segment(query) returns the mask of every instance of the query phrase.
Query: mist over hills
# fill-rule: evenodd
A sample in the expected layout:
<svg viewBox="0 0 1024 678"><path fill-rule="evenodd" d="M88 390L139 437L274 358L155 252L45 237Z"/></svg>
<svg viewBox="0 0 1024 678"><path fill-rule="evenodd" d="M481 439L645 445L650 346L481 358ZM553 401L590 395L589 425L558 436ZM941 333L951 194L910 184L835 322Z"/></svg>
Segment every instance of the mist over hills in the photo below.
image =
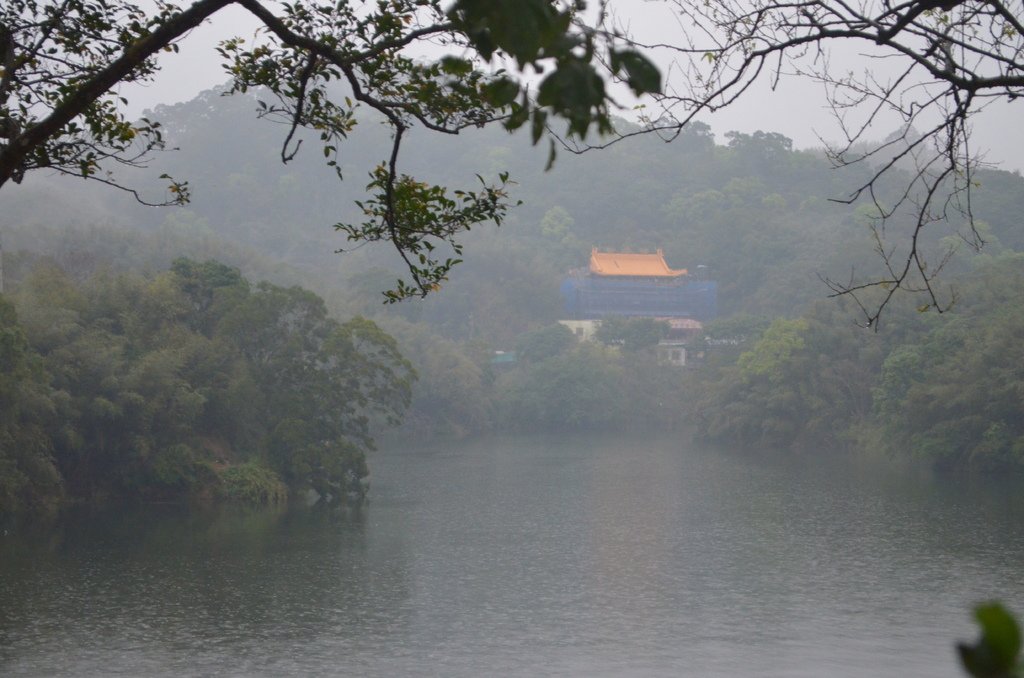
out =
<svg viewBox="0 0 1024 678"><path fill-rule="evenodd" d="M204 494L229 482L254 482L251 495L278 496L281 482L312 482L300 457L314 449L336 449L354 478L367 474L364 455L381 425L359 414L360 390L331 392L352 419L330 429L329 439L301 416L275 423L251 412L255 394L274 395L277 375L243 398L260 378L261 343L248 348L265 314L281 347L302 344L287 319L298 312L319 329L317 351L340 351L342 337L362 335L387 348L388 362L364 355L364 374L391 369L406 434L463 435L500 430L690 429L712 443L812 450L909 451L940 466L1024 467L1019 334L1024 322L1024 224L1024 180L1017 173L979 171L972 201L977 230L989 245L979 254L958 239L966 223L933 223L923 231L921 247L932 262L955 246L941 279L963 293L949 314L920 313L913 295L897 297L878 334L857 326L858 309L851 299L828 299L823 277L871 279L884 271L877 247L901 257L913 220L898 214L887 223L882 242L874 237L870 202L837 202L870 177L870 166L833 170L822 152L792 150L790 139L770 132L716 136L697 123L671 144L647 135L581 154L561 151L552 170L545 172L546 150L497 129L474 130L454 138L414 133L404 145L400 171L453 188L471 188L508 170L518 205L501 228L484 225L464 235L465 259L436 294L387 306L382 295L403 273L400 259L388 243L347 243L332 225L357 219L366 177L388 148L382 127L365 119L340 151L341 182L311 137L293 162L281 163L282 126L254 117L255 96L224 97L211 90L186 103L156 109L173 150L155 157L149 170L119 177L146 197L160 199L162 172L190 182L193 201L185 208L147 208L115 190L68 178L34 177L0 197L6 292L3 321L18 350L19 370L6 392L13 413L0 434L41 441L5 463L17 472L0 475L5 505L52 502L68 484L90 434L137 413L139 434L102 462L119 466L127 453L134 469L117 488L157 496ZM707 356L700 369L665 369L650 346L610 341L576 343L561 319L560 281L572 269L586 265L592 248L640 252L662 249L671 268L703 267L718 284L720 318L705 326ZM187 393L187 417L160 422L142 409L147 385L161 384L169 402ZM879 201L894 201L907 177L896 170L875 188ZM295 380L297 398L317 399L325 381ZM496 349L518 351L518 364L498 368L490 361ZM231 303L250 331L219 325ZM207 384L209 355L231 367ZM94 379L75 367L76 355L96 363ZM35 410L25 392L53 405ZM159 364L160 379L141 378Z"/></svg>
<svg viewBox="0 0 1024 678"><path fill-rule="evenodd" d="M274 262L286 263L275 272L281 282L303 281L344 308L423 321L450 338L482 337L503 344L530 328L558 318L557 281L571 268L584 265L591 247L645 251L662 248L673 267L707 266L719 284L722 313L792 314L827 293L820 276L846 277L852 268L867 276L879 272L864 206L836 204L865 178L866 167L833 170L820 152L791 150L789 139L773 133L735 134L717 140L706 126L696 124L671 144L649 135L578 155L562 151L552 171L543 172L547 151L499 129L472 130L458 137L415 134L404 144L401 171L454 187L470 187L507 169L514 180L513 197L522 201L501 229L485 226L466 235L467 261L455 269L443 293L393 308L382 308L377 297L401 272L399 257L385 244L361 245L337 255L349 245L331 226L359 218L354 202L361 197L368 172L384 158L384 130L371 119L359 124L341 150L342 181L325 165L316 139L304 137L302 150L290 164L280 162L284 126L256 118L254 95L224 97L211 90L184 104L158 107L150 116L163 122L171 151L155 157L150 173L134 172L123 177L148 197L161 196L160 173L188 179L194 196L187 208L144 208L118 192L71 179L36 180L3 196L7 249L43 249L39 227L91 229L98 225L159 235L164 259L173 258L168 239L195 253L195 241L217 242L232 253L228 260L250 272L246 259L266 259L253 274L269 274ZM1024 181L1016 174L991 170L980 174L974 211L1004 247L1024 246L1024 232L1017 217L1024 202ZM889 232L894 246L900 246L898 221ZM933 245L962 225L934 234ZM130 265L115 250L105 255Z"/></svg>

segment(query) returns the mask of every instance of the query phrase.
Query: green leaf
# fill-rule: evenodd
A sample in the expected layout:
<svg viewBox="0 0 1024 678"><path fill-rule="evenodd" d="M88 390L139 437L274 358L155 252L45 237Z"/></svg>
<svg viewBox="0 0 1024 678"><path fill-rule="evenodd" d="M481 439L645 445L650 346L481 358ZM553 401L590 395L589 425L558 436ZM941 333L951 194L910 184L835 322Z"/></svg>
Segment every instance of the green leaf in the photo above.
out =
<svg viewBox="0 0 1024 678"><path fill-rule="evenodd" d="M451 75L466 75L472 72L473 69L472 62L467 59L451 56L446 56L441 59L441 65L444 72ZM351 107L350 102L347 106Z"/></svg>
<svg viewBox="0 0 1024 678"><path fill-rule="evenodd" d="M550 171L555 163L557 153L556 148L555 142L552 138L550 141L548 158L545 167L545 172Z"/></svg>
<svg viewBox="0 0 1024 678"><path fill-rule="evenodd" d="M975 644L959 643L957 649L963 666L968 673L976 678L1009 678L1014 675L1017 669L1017 658L1021 648L1021 635L1019 626L1013 616L1000 603L986 603L975 608L974 615L981 628L981 636Z"/></svg>
<svg viewBox="0 0 1024 678"><path fill-rule="evenodd" d="M449 17L470 39L473 45L486 60L499 48L515 58L520 65L533 62L556 45L570 29L571 17L568 12L562 12L552 0L457 0L448 12Z"/></svg>
<svg viewBox="0 0 1024 678"><path fill-rule="evenodd" d="M995 652L1000 661L1008 668L1012 665L1021 649L1021 633L1016 621L1010 613L998 603L990 603L976 607L975 616L982 628L982 638Z"/></svg>
<svg viewBox="0 0 1024 678"><path fill-rule="evenodd" d="M494 107L501 108L509 105L514 102L520 91L519 84L509 78L501 77L487 84L483 89L483 94L487 101Z"/></svg>
<svg viewBox="0 0 1024 678"><path fill-rule="evenodd" d="M532 127L532 143L536 145L543 135L546 128L547 113L544 110L538 109L533 112Z"/></svg>
<svg viewBox="0 0 1024 678"><path fill-rule="evenodd" d="M611 64L613 72L625 71L627 83L635 94L654 93L661 93L661 74L655 65L643 55L633 50L625 50L621 51L613 51L611 57Z"/></svg>
<svg viewBox="0 0 1024 678"><path fill-rule="evenodd" d="M523 100L517 104L513 105L511 113L504 123L505 128L510 131L516 130L526 123L530 118L530 113L531 109L524 93Z"/></svg>
<svg viewBox="0 0 1024 678"><path fill-rule="evenodd" d="M581 138L585 136L591 124L596 121L600 123L602 110L606 99L604 82L595 70L592 64L581 59L572 59L560 64L557 69L544 78L538 89L537 103L548 108L554 113L568 120L571 133Z"/></svg>

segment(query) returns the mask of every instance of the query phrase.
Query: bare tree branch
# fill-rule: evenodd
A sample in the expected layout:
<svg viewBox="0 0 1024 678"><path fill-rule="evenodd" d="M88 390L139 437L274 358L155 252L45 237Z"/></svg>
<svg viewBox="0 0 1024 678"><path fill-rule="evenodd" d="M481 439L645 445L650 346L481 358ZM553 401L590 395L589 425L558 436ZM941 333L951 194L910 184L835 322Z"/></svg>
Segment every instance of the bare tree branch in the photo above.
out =
<svg viewBox="0 0 1024 678"><path fill-rule="evenodd" d="M809 77L825 86L827 102L844 138L837 144L825 141L827 155L836 167L861 165L869 168L870 177L834 201L852 205L867 202L875 208L879 221L872 227L885 274L877 278L852 276L846 283L825 277L832 294L856 297L867 325L876 326L882 311L899 289L924 293L928 307L944 311L955 297L939 293L936 280L948 253L937 257L938 263L929 267L921 236L924 229L941 222L954 229L963 228L965 242L980 244L971 209L972 176L983 159L969 149L969 122L990 100L1013 100L1024 93L1024 4L1016 0L711 0L665 0L659 4L677 16L679 28L677 40L647 40L631 32L628 21L617 18L612 2L598 29L668 61L671 77L641 127L591 145L563 139L564 148L579 153L610 145L640 134L655 134L669 142L698 116L726 108L743 99L756 81L767 79L773 88L783 76ZM835 67L831 56L834 46L861 44L868 64L861 73ZM905 246L894 249L886 245L886 224L907 226ZM902 132L880 142L871 138L884 124L892 128L894 119ZM877 288L885 292L868 303L857 296Z"/></svg>

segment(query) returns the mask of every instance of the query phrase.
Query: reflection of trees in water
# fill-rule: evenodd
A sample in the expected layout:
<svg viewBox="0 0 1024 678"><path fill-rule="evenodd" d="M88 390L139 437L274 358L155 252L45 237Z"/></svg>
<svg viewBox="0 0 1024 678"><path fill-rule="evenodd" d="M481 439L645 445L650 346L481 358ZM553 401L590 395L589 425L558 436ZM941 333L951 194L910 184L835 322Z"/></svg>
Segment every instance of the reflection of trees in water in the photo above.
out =
<svg viewBox="0 0 1024 678"><path fill-rule="evenodd" d="M830 676L917 675L928 666L943 675L956 670L950 643L969 636L968 607L984 596L999 595L1019 611L1024 498L1019 480L936 476L892 463L834 458L821 449L800 457L753 448L748 452L690 448L677 436L653 440L604 433L588 436L515 438L382 450L375 459L374 498L361 514L315 510L257 511L226 507L204 512L165 506L76 518L43 537L0 537L0 674L60 675L411 675L423 670L448 675L628 674L643 651L652 674L685 666L692 676L795 675L810 663L830 661Z"/></svg>
<svg viewBox="0 0 1024 678"><path fill-rule="evenodd" d="M183 507L149 507L125 512L74 518L43 536L8 538L0 542L0 607L6 611L0 623L1 660L12 659L27 648L41 644L73 648L62 662L84 660L100 649L120 655L136 652L148 662L155 657L195 668L207 653L209 662L245 661L247 651L266 657L260 646L266 640L287 648L292 641L302 648L329 634L331 645L387 632L410 593L400 541L367 538L367 511L322 509L258 510L227 507L196 512ZM153 668L157 672L171 670L170 664ZM89 673L89 666L78 666L77 671Z"/></svg>

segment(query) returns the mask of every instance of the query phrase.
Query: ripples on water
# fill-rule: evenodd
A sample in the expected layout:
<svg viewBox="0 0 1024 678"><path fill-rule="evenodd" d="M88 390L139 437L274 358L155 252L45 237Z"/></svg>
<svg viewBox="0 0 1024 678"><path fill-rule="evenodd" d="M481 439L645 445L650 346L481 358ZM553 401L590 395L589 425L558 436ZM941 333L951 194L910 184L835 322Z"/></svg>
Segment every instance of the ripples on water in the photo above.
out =
<svg viewBox="0 0 1024 678"><path fill-rule="evenodd" d="M998 596L1024 612L1024 497L1020 487L906 473L883 464L870 466L691 449L684 441L602 437L511 439L415 448L394 446L371 459L374 474L370 505L360 512L147 509L110 515L76 516L54 532L0 538L0 674L25 676L194 675L484 676L899 676L958 676L951 641L974 636L968 609L977 600Z"/></svg>

